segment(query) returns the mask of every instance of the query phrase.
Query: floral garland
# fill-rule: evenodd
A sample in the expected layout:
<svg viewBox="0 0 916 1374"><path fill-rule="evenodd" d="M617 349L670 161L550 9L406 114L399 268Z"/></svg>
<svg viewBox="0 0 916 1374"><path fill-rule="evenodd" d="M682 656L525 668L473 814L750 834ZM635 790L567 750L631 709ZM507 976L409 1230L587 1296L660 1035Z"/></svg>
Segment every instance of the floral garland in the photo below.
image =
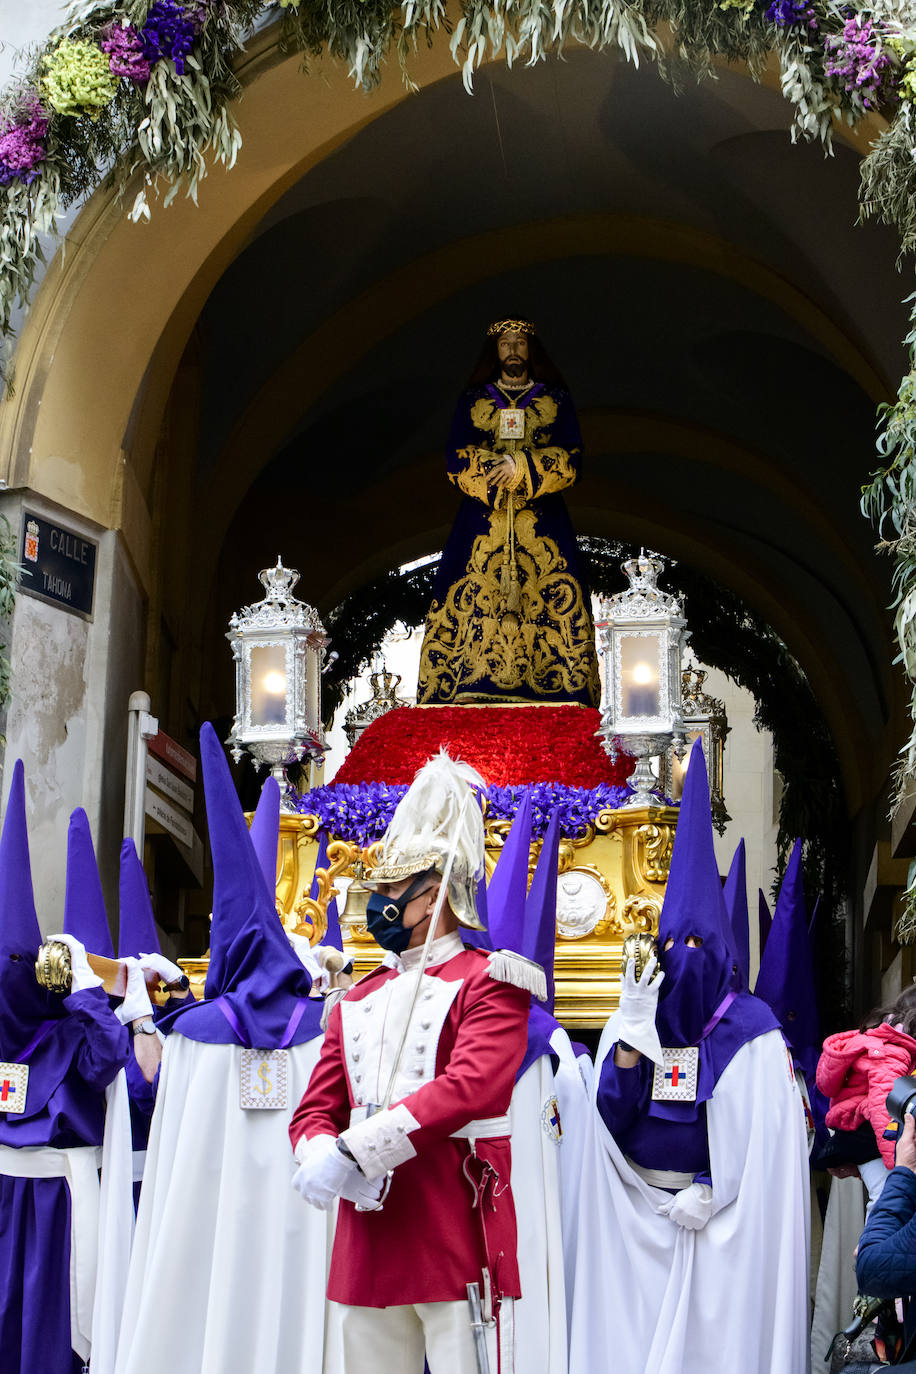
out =
<svg viewBox="0 0 916 1374"><path fill-rule="evenodd" d="M619 807L632 792L626 787L603 784L594 788L573 787L553 781L502 788L493 786L486 789L488 820L512 820L526 794L532 799L532 837L539 838L545 834L551 815L558 810L561 836L572 839L582 836L603 811ZM407 791L407 784L362 783L358 785L332 784L302 794L291 793L289 799L299 813L319 816L322 827L335 837L367 847L383 836L398 803Z"/></svg>

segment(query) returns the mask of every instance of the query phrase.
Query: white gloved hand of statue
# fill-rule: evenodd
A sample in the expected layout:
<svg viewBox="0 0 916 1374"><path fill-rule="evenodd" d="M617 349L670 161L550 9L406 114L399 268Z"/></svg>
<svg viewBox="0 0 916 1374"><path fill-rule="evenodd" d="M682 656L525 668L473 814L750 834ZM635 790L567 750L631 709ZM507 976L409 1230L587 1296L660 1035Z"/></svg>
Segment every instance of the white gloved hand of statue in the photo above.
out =
<svg viewBox="0 0 916 1374"><path fill-rule="evenodd" d="M122 960L127 969L127 986L123 1000L115 1010L115 1015L122 1025L127 1025L136 1020L152 1016L153 1012L143 968L139 960L133 957Z"/></svg>
<svg viewBox="0 0 916 1374"><path fill-rule="evenodd" d="M669 1218L685 1229L697 1231L705 1227L712 1213L713 1195L711 1187L706 1184L695 1182L675 1194L667 1210Z"/></svg>
<svg viewBox="0 0 916 1374"><path fill-rule="evenodd" d="M62 933L49 936L48 940L68 945L71 955L71 994L103 986L103 981L90 967L84 945L74 936Z"/></svg>
<svg viewBox="0 0 916 1374"><path fill-rule="evenodd" d="M381 1194L384 1177L371 1182L364 1177L355 1162L347 1158L338 1147L337 1138L329 1135L320 1135L307 1140L301 1139L296 1148L296 1157L300 1164L292 1180L292 1186L311 1205L321 1210L330 1210L336 1197L342 1197L365 1207L372 1207L378 1200Z"/></svg>
<svg viewBox="0 0 916 1374"><path fill-rule="evenodd" d="M628 960L622 983L616 1026L618 1040L622 1040L656 1063L662 1063L661 1046L655 1022L660 986L665 976L661 971L652 979L658 961L653 957L646 962L638 982L635 977L635 959Z"/></svg>
<svg viewBox="0 0 916 1374"><path fill-rule="evenodd" d="M161 980L164 984L176 983L182 976L181 968L160 953L140 953L138 963L145 972L155 972Z"/></svg>

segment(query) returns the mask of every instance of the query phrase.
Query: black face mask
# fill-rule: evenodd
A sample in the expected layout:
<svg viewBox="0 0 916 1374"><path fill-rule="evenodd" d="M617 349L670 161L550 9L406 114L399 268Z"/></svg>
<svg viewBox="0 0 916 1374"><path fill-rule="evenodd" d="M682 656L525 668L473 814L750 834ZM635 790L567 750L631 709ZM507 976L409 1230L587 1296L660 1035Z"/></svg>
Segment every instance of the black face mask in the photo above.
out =
<svg viewBox="0 0 916 1374"><path fill-rule="evenodd" d="M431 913L413 927L407 929L403 923L406 907L428 885L432 870L428 870L417 877L399 897L387 897L377 892L371 892L367 905L367 929L378 944L387 951L400 954L407 948L413 931L430 919Z"/></svg>

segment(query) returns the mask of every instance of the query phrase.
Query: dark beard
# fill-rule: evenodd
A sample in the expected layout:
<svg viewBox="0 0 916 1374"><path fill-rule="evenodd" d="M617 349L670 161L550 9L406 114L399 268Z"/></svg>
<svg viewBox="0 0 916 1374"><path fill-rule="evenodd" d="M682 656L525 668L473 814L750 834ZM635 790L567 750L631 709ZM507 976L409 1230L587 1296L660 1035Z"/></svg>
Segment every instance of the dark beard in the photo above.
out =
<svg viewBox="0 0 916 1374"><path fill-rule="evenodd" d="M527 375L527 366L523 361L508 361L502 365L502 372L504 376L519 380L524 379Z"/></svg>

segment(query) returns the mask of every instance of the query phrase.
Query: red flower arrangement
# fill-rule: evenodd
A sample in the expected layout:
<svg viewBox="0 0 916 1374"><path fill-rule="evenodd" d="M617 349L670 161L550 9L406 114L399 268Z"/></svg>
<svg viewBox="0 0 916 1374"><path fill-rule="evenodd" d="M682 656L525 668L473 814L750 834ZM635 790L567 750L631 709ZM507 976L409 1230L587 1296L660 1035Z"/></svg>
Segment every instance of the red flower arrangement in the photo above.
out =
<svg viewBox="0 0 916 1374"><path fill-rule="evenodd" d="M489 785L505 786L539 782L554 782L591 789L603 783L622 787L634 767L632 757L621 752L613 764L596 735L600 720L599 710L570 704L553 706L443 707L403 707L390 711L367 727L333 779L334 785L379 782L408 785L425 761L443 747L475 768Z"/></svg>

